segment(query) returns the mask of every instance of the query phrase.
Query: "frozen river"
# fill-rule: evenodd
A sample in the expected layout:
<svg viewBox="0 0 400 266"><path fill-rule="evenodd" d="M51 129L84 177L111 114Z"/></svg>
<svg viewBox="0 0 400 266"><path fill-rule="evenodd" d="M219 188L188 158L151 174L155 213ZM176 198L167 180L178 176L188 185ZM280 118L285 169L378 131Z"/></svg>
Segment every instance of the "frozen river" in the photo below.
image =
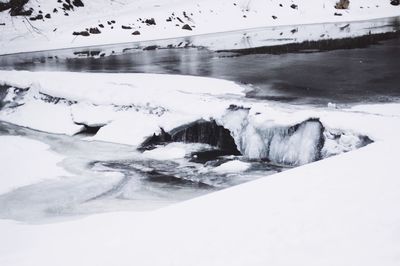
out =
<svg viewBox="0 0 400 266"><path fill-rule="evenodd" d="M260 101L276 101L293 104L316 105L325 105L331 102L340 105L349 105L357 103L397 102L400 98L400 36L397 31L398 24L389 22L382 27L391 33L372 34L366 37L344 39L340 41L326 41L297 45L284 45L235 50L218 50L190 45L169 48L148 44L144 48L129 44L0 56L0 69L8 69L39 71L103 72L176 74L202 76L225 79L250 85L253 89L245 96ZM77 177L47 181L20 188L0 196L0 218L33 221L41 221L48 218L82 215L99 212L121 210L145 211L154 209L285 170L291 168L260 161L252 161L249 169L240 173L219 174L208 170L232 159L232 155L208 161L208 164L193 162L190 157L179 160L157 160L146 157L131 146L83 140L83 136L67 136L44 133L0 122L0 135L25 136L42 142L50 146L52 150L64 156L62 167ZM221 33L220 38L230 40L232 33L228 36ZM258 29L260 35L272 29ZM352 26L342 25L336 26L344 30ZM199 146L197 151L204 151ZM296 30L301 33L301 27Z"/></svg>

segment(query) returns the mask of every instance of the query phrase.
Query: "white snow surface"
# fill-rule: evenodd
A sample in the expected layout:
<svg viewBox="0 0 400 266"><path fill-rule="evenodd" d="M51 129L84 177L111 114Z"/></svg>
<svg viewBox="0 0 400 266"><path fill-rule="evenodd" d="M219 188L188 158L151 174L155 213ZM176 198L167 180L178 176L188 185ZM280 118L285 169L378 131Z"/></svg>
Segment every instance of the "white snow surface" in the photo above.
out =
<svg viewBox="0 0 400 266"><path fill-rule="evenodd" d="M222 0L218 1L206 0L142 0L130 1L126 0L114 1L105 0L91 1L84 1L85 7L77 7L72 11L62 11L62 3L46 0L37 0L28 2L27 8L34 8L33 18L42 10L43 16L50 13L51 19L46 18L33 21L23 17L10 17L7 11L0 13L0 23L6 23L0 26L0 53L4 54L22 52L118 43L154 40L232 31L263 27L334 22L343 22L400 16L400 7L391 5L390 1L374 0L352 0L348 10L338 10L334 8L336 0ZM297 41L316 38L327 33L315 32L310 27ZM75 32L95 27L100 30L101 34L92 34L87 37L71 35ZM279 32L271 33L271 38L292 38L293 33L289 33L280 37ZM153 18L157 25L147 25L144 21ZM336 37L342 36L346 31L341 30L335 33ZM193 30L181 29L187 23ZM131 35L135 31L140 31L140 35ZM57 14L52 12L54 8L58 10ZM123 29L122 25L131 29ZM104 25L102 29L98 24ZM363 33L368 35L368 30Z"/></svg>
<svg viewBox="0 0 400 266"><path fill-rule="evenodd" d="M63 157L49 150L49 147L41 142L18 136L0 136L0 160L1 164L0 181L0 194L3 194L19 187L34 184L47 179L69 175L67 172L56 165L62 161Z"/></svg>
<svg viewBox="0 0 400 266"><path fill-rule="evenodd" d="M4 111L0 115L2 120L44 131L71 135L80 131L82 127L75 124L104 125L94 139L135 145L139 145L146 137L158 132L160 127L168 130L185 123L202 118L208 119L212 116L223 113L228 106L219 104L218 97L222 95L236 97L244 95L244 88L229 81L208 78L172 75L140 74L91 74L64 72L34 72L0 71L0 84L6 84L19 88L30 88L25 98L24 105ZM78 104L68 105L65 101L58 104L43 102L41 98L43 94L78 102ZM15 95L7 96L6 100L14 99Z"/></svg>
<svg viewBox="0 0 400 266"><path fill-rule="evenodd" d="M139 213L124 212L95 215L74 221L60 223L36 225L23 224L12 221L0 220L0 263L5 266L16 265L116 265L253 265L327 265L360 266L379 265L394 266L400 264L400 215L397 210L400 199L400 180L397 173L397 156L392 156L400 146L400 141L376 143L362 149L251 182L153 212Z"/></svg>
<svg viewBox="0 0 400 266"><path fill-rule="evenodd" d="M249 159L269 159L279 164L302 165L316 160L321 131L319 122L307 121L311 118L320 119L327 133L342 136L336 140L327 141L323 151L325 155L332 155L356 149L360 142L359 135L365 135L374 140L397 137L396 130L391 131L386 129L388 123L394 129L400 125L391 123L391 117L383 117L379 115L367 115L362 112L343 109L297 107L255 101L243 97L247 88L233 82L218 79L175 75L143 74L99 74L64 72L50 72L0 71L0 84L10 86L7 96L2 100L6 105L0 113L1 120L42 131L72 135L82 130L82 124L90 126L101 126L100 130L91 139L139 146L146 138L160 132L161 127L167 132L173 129L200 119L208 120L213 119L230 131L240 152ZM289 133L290 127L300 125L294 134ZM374 127L367 121L375 121ZM228 109L232 104L234 109Z"/></svg>
<svg viewBox="0 0 400 266"><path fill-rule="evenodd" d="M212 170L213 171L219 173L236 173L245 171L249 169L251 165L250 163L244 162L237 160L233 160L220 165Z"/></svg>
<svg viewBox="0 0 400 266"><path fill-rule="evenodd" d="M0 265L10 266L39 265L177 265L247 265L251 266L288 265L397 266L400 262L400 214L397 209L400 198L400 179L398 173L398 158L400 127L400 104L355 107L351 109L314 108L261 102L242 98L244 88L231 82L211 79L173 76L122 74L109 75L62 73L0 72L1 84L37 88L21 99L23 106L2 110L0 119L24 125L28 122L11 117L13 112L24 116L24 105L35 104L61 106L69 115L73 106L61 101L57 104L45 102L39 92L85 103L83 109L93 106L106 113L104 122L111 123L101 129L108 131L99 137L117 141L123 139L134 143L160 126L170 129L178 125L211 115L221 124L233 131L259 132L267 123L282 127L295 125L311 118L318 118L329 131L346 131L339 141L346 147L351 147L354 134L365 134L376 142L366 147L244 184L151 212L120 212L89 216L70 221L34 225L8 220L0 220ZM164 147L164 155L170 158L183 156L183 147ZM71 119L80 119L87 122L101 123L94 114L85 116L81 108L80 115L70 115ZM35 128L43 125L35 121L42 118L44 110L36 109L28 126ZM246 107L228 119L226 109L231 103ZM147 86L144 81L162 80L160 87ZM109 86L114 90L121 91L121 96L110 97L107 90ZM157 95L152 106L145 103L151 95ZM64 134L69 134L71 122L65 125ZM193 88L186 86L186 80L192 80ZM112 84L126 84L119 89ZM7 94L7 99L21 96ZM58 112L51 119L58 119ZM244 127L234 127L238 123ZM137 127L140 132L135 135Z"/></svg>

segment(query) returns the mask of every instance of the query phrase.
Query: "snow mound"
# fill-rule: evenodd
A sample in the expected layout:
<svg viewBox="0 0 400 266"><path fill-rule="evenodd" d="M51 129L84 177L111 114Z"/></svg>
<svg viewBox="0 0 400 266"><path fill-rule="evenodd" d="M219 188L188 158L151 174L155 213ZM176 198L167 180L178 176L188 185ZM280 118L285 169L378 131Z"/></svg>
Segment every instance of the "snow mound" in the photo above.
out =
<svg viewBox="0 0 400 266"><path fill-rule="evenodd" d="M43 131L73 135L92 127L97 127L93 135L87 139L121 143L140 147L145 140L162 132L170 134L170 140L177 142L197 142L214 146L229 155L242 155L249 160L267 160L276 164L295 166L310 163L327 157L356 149L372 142L367 134L358 134L359 127L347 129L334 125L325 116L323 122L320 117L322 112L294 113L290 109L270 107L268 103L256 102L243 98L245 88L232 82L215 79L186 76L143 74L97 74L0 71L1 103L0 119L12 123ZM161 157L182 157L187 153L178 147L171 150L166 149L149 152L156 153ZM340 110L327 108L328 117L335 117ZM238 107L238 102L249 107Z"/></svg>
<svg viewBox="0 0 400 266"><path fill-rule="evenodd" d="M70 175L56 164L62 161L63 157L52 152L47 145L37 141L22 137L12 136L0 136L0 160L1 164L0 183L0 194L8 192L19 187L30 185L48 179L64 176Z"/></svg>

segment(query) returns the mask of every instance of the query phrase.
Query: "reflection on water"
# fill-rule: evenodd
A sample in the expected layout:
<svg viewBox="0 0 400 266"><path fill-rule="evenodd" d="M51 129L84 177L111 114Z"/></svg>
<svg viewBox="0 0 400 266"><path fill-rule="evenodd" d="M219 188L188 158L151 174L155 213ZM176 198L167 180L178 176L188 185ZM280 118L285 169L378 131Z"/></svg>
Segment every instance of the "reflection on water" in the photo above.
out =
<svg viewBox="0 0 400 266"><path fill-rule="evenodd" d="M400 68L400 47L399 24L397 19L383 19L369 22L338 23L300 26L294 31L292 26L278 27L166 40L160 41L53 51L0 56L0 69L11 69L41 71L123 72L142 73L160 73L204 76L231 80L241 83L251 84L255 90L249 93L248 97L289 102L297 104L307 104L348 103L396 101L400 99L400 76L397 72ZM331 40L335 32L337 37L347 39ZM352 38L361 34L368 34L362 37ZM215 52L217 47L225 52ZM291 38L284 38L285 34L290 34ZM298 44L287 44L294 41ZM318 41L306 41L310 39Z"/></svg>

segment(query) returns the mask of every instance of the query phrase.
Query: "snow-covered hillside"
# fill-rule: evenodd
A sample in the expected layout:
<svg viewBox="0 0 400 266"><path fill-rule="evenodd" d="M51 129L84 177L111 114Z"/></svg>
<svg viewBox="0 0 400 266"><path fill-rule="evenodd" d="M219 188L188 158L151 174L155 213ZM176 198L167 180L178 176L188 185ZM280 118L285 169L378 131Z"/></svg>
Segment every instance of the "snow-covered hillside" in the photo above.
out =
<svg viewBox="0 0 400 266"><path fill-rule="evenodd" d="M203 0L193 0L187 1L179 0L169 1L161 0L111 1L107 0L91 1L55 1L40 0L28 2L23 10L32 10L30 16L10 16L7 10L0 13L0 54L20 52L103 44L130 42L178 37L270 26L303 24L361 20L396 16L400 16L400 6L392 5L389 0L352 0L348 9L335 9L336 0L223 0L219 1Z"/></svg>

